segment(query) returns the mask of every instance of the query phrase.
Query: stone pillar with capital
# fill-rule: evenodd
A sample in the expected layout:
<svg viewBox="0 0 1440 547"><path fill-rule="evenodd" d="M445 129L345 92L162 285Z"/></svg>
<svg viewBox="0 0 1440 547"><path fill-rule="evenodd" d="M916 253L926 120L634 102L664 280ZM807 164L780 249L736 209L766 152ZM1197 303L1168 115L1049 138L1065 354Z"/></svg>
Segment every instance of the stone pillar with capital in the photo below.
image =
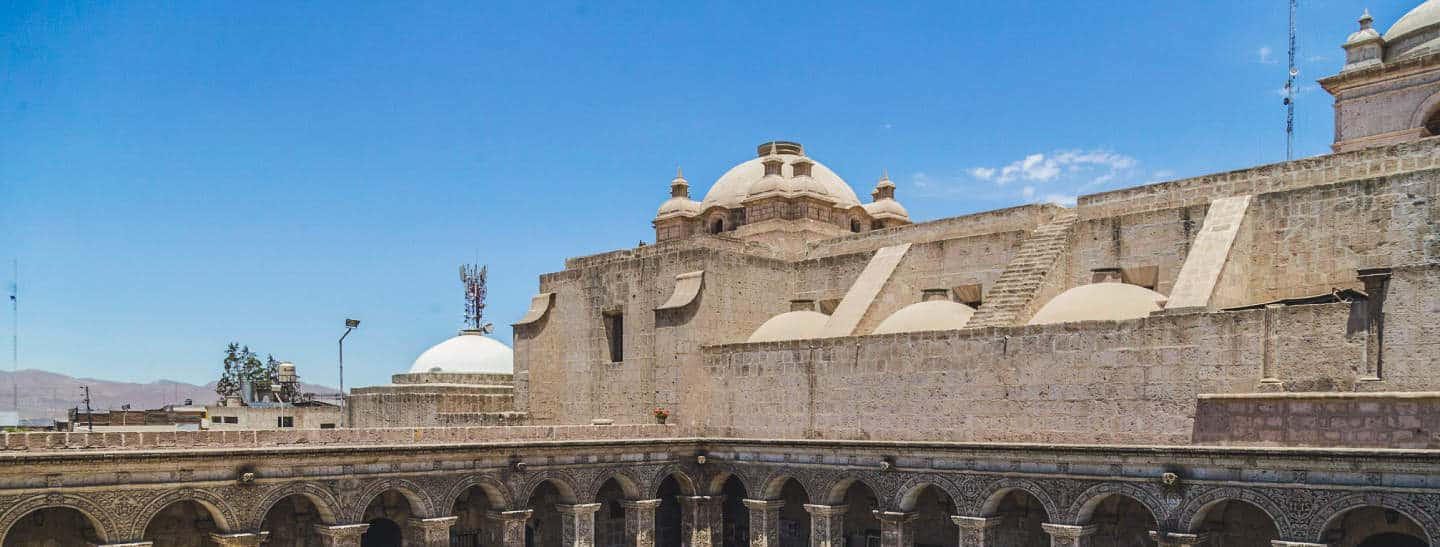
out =
<svg viewBox="0 0 1440 547"><path fill-rule="evenodd" d="M557 504L556 509L561 515L562 526L561 537L561 547L593 547L595 543L594 536L595 513L601 508L601 503L588 503L571 505Z"/></svg>
<svg viewBox="0 0 1440 547"><path fill-rule="evenodd" d="M994 532L1004 521L1004 517L985 517L951 516L951 520L959 527L959 547L994 547L998 544Z"/></svg>
<svg viewBox="0 0 1440 547"><path fill-rule="evenodd" d="M405 547L448 547L450 543L450 530L457 520L458 516L447 516L449 517L425 518L411 517L406 523L403 539Z"/></svg>
<svg viewBox="0 0 1440 547"><path fill-rule="evenodd" d="M492 544L498 547L526 547L526 525L534 510L524 509L526 510L490 511L486 513L487 527L491 534Z"/></svg>
<svg viewBox="0 0 1440 547"><path fill-rule="evenodd" d="M682 547L721 547L723 540L723 517L722 504L725 496L676 496L682 507Z"/></svg>
<svg viewBox="0 0 1440 547"><path fill-rule="evenodd" d="M104 544L97 545L94 547L153 547L153 541L137 541L135 542L127 542Z"/></svg>
<svg viewBox="0 0 1440 547"><path fill-rule="evenodd" d="M656 543L655 531L656 531L655 515L662 501L661 499L649 499L647 500L623 500L619 502L624 511L625 517L625 540L628 545L635 547L655 547Z"/></svg>
<svg viewBox="0 0 1440 547"><path fill-rule="evenodd" d="M357 524L327 525L321 524L314 525L313 529L321 537L322 547L359 547L361 543L361 537L370 525L361 523Z"/></svg>
<svg viewBox="0 0 1440 547"><path fill-rule="evenodd" d="M903 513L875 510L871 512L881 524L881 547L914 547L914 522L920 514L916 512Z"/></svg>
<svg viewBox="0 0 1440 547"><path fill-rule="evenodd" d="M780 546L779 533L779 511L786 503L782 500L763 500L745 499L741 501L749 511L749 530L751 547L776 547Z"/></svg>
<svg viewBox="0 0 1440 547"><path fill-rule="evenodd" d="M1090 538L1098 529L1098 525L1073 525L1042 523L1042 528L1051 538L1051 547L1090 547Z"/></svg>
<svg viewBox="0 0 1440 547"><path fill-rule="evenodd" d="M1209 533L1182 533L1172 532L1150 531L1148 536L1156 543L1157 547L1203 547L1209 545Z"/></svg>
<svg viewBox="0 0 1440 547"><path fill-rule="evenodd" d="M1297 541L1273 540L1271 542L1272 547L1330 547L1330 544L1322 543L1317 543Z"/></svg>
<svg viewBox="0 0 1440 547"><path fill-rule="evenodd" d="M805 504L804 508L811 516L811 547L845 547L844 532L844 518L848 509L848 505L823 505Z"/></svg>

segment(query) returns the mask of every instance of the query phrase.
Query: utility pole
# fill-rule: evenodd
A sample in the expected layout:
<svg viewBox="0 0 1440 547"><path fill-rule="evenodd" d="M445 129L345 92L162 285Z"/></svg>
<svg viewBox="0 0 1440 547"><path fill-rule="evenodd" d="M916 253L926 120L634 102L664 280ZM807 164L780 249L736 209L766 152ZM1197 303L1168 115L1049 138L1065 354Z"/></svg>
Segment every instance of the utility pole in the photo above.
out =
<svg viewBox="0 0 1440 547"><path fill-rule="evenodd" d="M19 326L18 303L18 259L14 259L13 264L13 278L9 297L12 304L12 400L14 409L18 411L18 336Z"/></svg>
<svg viewBox="0 0 1440 547"><path fill-rule="evenodd" d="M84 401L86 412L87 426L90 432L93 432L93 414L91 408L90 390L88 386L81 386L84 393Z"/></svg>

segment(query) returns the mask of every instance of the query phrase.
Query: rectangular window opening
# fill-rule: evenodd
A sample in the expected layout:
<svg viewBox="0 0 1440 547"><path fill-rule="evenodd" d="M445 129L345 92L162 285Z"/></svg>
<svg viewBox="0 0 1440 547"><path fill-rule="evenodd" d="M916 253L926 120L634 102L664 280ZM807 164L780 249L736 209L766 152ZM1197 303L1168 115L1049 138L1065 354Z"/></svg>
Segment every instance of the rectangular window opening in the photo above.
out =
<svg viewBox="0 0 1440 547"><path fill-rule="evenodd" d="M624 358L623 353L624 326L623 313L617 311L605 313L603 317L607 340L609 359L610 362L622 362Z"/></svg>

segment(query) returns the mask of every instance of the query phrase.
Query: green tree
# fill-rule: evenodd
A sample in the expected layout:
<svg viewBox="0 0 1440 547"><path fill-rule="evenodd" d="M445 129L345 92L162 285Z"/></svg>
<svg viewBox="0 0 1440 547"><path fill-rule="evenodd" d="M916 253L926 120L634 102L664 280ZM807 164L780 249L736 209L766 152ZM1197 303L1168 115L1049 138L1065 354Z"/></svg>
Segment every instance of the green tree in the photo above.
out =
<svg viewBox="0 0 1440 547"><path fill-rule="evenodd" d="M271 376L265 364L249 348L232 342L227 347L223 365L222 377L217 381L216 392L223 397L236 396L240 395L244 384L249 383L256 393L271 389Z"/></svg>

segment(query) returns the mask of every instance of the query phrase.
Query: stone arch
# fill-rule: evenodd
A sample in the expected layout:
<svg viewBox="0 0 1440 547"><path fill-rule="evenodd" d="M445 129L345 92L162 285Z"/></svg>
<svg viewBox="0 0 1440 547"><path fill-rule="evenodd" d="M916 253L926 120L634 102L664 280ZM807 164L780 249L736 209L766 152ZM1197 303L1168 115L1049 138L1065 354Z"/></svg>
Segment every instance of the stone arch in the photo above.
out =
<svg viewBox="0 0 1440 547"><path fill-rule="evenodd" d="M405 497L414 515L422 517L431 517L438 516L423 487L409 480L395 477L391 477L371 481L355 494L347 519L351 522L359 522L364 518L364 514L368 506L379 496L387 491L394 490Z"/></svg>
<svg viewBox="0 0 1440 547"><path fill-rule="evenodd" d="M255 530L261 527L266 516L271 509L284 498L294 495L304 496L314 505L323 523L336 524L343 506L331 490L317 483L302 481L282 484L266 491L243 522L243 529Z"/></svg>
<svg viewBox="0 0 1440 547"><path fill-rule="evenodd" d="M529 479L519 491L516 499L518 503L528 503L540 486L545 483L549 483L553 485L560 495L560 501L567 504L579 504L579 490L576 486L573 478L564 472L539 472Z"/></svg>
<svg viewBox="0 0 1440 547"><path fill-rule="evenodd" d="M993 516L1006 496L1013 491L1017 490L1022 491L1038 500L1050 519L1055 519L1061 516L1058 506L1048 492L1037 483L1026 479L1005 478L991 483L988 489L989 493L985 497L979 508L979 516Z"/></svg>
<svg viewBox="0 0 1440 547"><path fill-rule="evenodd" d="M673 476L682 494L687 495L697 495L696 481L678 464L670 464L659 468L652 476L644 491L648 497L656 497L660 488L666 478Z"/></svg>
<svg viewBox="0 0 1440 547"><path fill-rule="evenodd" d="M822 478L812 473L806 473L807 470L790 467L780 467L767 469L761 479L754 482L753 490L750 483L745 484L747 490L757 496L762 496L766 499L776 499L787 480L794 480L813 503L821 503L822 498L820 494L824 492L825 482Z"/></svg>
<svg viewBox="0 0 1440 547"><path fill-rule="evenodd" d="M854 484L858 483L863 485L876 495L878 500L884 500L894 493L880 487L880 483L869 477L861 476L840 476L831 480L822 488L814 490L820 497L821 503L828 505L843 503L847 492Z"/></svg>
<svg viewBox="0 0 1440 547"><path fill-rule="evenodd" d="M1440 90L1425 98L1412 114L1412 120L1409 126L1411 128L1417 128L1426 127L1427 122L1431 122L1438 116L1440 116Z"/></svg>
<svg viewBox="0 0 1440 547"><path fill-rule="evenodd" d="M700 495L718 495L722 490L726 481L733 476L740 482L747 492L755 492L753 477L744 469L725 465L727 466L716 466L709 470L708 476L705 480L703 487L696 493Z"/></svg>
<svg viewBox="0 0 1440 547"><path fill-rule="evenodd" d="M1056 519L1063 518L1075 524L1085 524L1091 519L1096 508L1110 496L1123 496L1129 498L1143 506L1158 523L1163 522L1168 512L1162 500L1152 491L1132 483L1122 482L1102 482L1081 492L1070 506L1067 515L1051 517Z"/></svg>
<svg viewBox="0 0 1440 547"><path fill-rule="evenodd" d="M1397 512L1418 524L1425 534L1424 540L1431 545L1435 545L1436 541L1435 535L1440 526L1436 514L1419 507L1400 496L1376 492L1367 492L1344 497L1331 502L1315 511L1303 537L1315 538L1318 543L1329 524L1352 510L1367 507L1374 507Z"/></svg>
<svg viewBox="0 0 1440 547"><path fill-rule="evenodd" d="M36 511L53 508L63 508L75 510L84 516L89 521L102 541L111 542L119 540L121 532L114 517L99 505L83 497L65 494L45 494L23 499L0 514L0 544L4 543L6 537L13 527L26 516Z"/></svg>
<svg viewBox="0 0 1440 547"><path fill-rule="evenodd" d="M443 504L442 510L449 511L464 492L473 487L480 487L491 501L493 507L507 509L515 508L507 486L495 477L487 474L469 474L461 477L452 484L437 500Z"/></svg>
<svg viewBox="0 0 1440 547"><path fill-rule="evenodd" d="M1198 530L1201 519L1210 508L1223 501L1237 501L1247 503L1257 508L1268 516L1281 538L1296 537L1296 532L1287 515L1280 506L1267 496L1255 490L1231 487L1223 487L1209 490L1186 500L1176 513L1175 523L1184 531L1192 533Z"/></svg>
<svg viewBox="0 0 1440 547"><path fill-rule="evenodd" d="M179 502L193 501L209 512L221 532L234 532L240 520L227 501L216 494L203 490L185 488L167 491L149 501L141 510L137 511L129 527L132 536L138 539L142 536L150 523L159 513L171 505Z"/></svg>
<svg viewBox="0 0 1440 547"><path fill-rule="evenodd" d="M586 500L585 503L596 501L601 489L606 482L613 479L618 483L625 498L633 500L640 499L644 492L640 486L641 482L622 469L614 469L607 473L599 475L581 494L579 499Z"/></svg>
<svg viewBox="0 0 1440 547"><path fill-rule="evenodd" d="M890 505L885 509L902 512L908 512L913 510L922 493L927 486L935 488L950 498L951 503L959 507L962 499L962 495L949 480L941 476L933 475L917 475L910 478L897 489Z"/></svg>

